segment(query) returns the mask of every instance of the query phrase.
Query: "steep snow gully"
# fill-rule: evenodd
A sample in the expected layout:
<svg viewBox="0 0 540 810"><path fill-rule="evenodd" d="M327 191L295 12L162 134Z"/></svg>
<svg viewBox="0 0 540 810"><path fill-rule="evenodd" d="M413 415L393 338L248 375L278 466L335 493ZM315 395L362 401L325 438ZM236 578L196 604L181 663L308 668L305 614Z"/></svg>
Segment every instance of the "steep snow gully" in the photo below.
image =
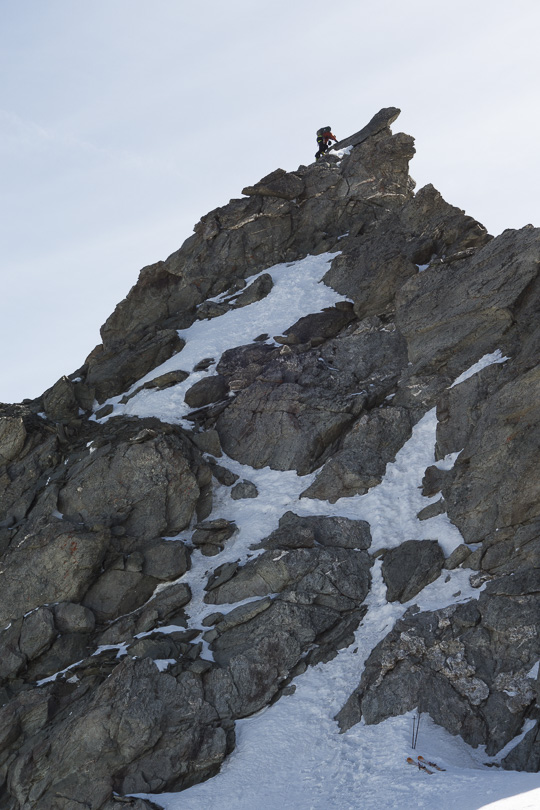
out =
<svg viewBox="0 0 540 810"><path fill-rule="evenodd" d="M199 221L185 244L165 261L143 268L138 281L101 329L102 342L78 369L33 401L0 406L0 810L151 810L371 810L523 810L540 806L539 662L540 568L540 364L540 230L530 226L495 237L429 186L416 191L407 166L414 154L413 138L390 130L400 110L387 108L321 160L291 173L278 169Z"/></svg>

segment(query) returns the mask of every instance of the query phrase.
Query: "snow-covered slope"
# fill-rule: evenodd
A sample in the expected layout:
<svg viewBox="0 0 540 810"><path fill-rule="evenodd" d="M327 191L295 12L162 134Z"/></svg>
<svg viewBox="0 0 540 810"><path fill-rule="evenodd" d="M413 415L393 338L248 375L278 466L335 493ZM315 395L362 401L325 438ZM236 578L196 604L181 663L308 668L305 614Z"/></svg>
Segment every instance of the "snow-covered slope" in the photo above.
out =
<svg viewBox="0 0 540 810"><path fill-rule="evenodd" d="M325 810L332 807L341 810L411 810L415 808L521 810L537 807L540 800L538 775L496 770L501 760L535 723L527 720L521 733L498 756L487 757L483 746L475 750L421 714L416 747L412 747L413 725L420 715L413 711L371 727L362 723L342 735L334 718L359 680L367 656L411 604L388 603L380 565L377 561L366 614L351 644L328 663L321 663L294 680L291 690L276 704L237 724L237 747L216 778L177 794L156 795L140 794L168 810L283 810ZM437 500L420 494L424 469L435 463L442 468L452 467L455 457L434 461L436 417L434 408L414 427L413 434L386 471L383 481L365 495L342 499L333 504L299 497L315 474L301 477L292 472L250 468L226 457L219 461L234 473L255 483L259 493L257 500L233 501L228 490L220 495L214 513L236 523L240 529L230 544L214 561L220 564L253 556L250 546L276 528L280 517L288 510L304 515L329 515L368 520L373 538L371 552L400 543L411 537L436 537L448 556L464 540L445 514L420 522L416 516L423 507ZM184 330L186 346L182 353L155 370L156 375L178 368L180 363L194 366L209 354L217 361L204 373L212 373L223 351L238 342L245 343L261 332L280 334L287 323L337 300L334 293L320 282L329 258L323 255L267 271L279 283L265 300L246 308ZM477 598L484 586L470 587L471 571L460 569L445 571L412 601L421 610L435 610ZM130 414L180 420L186 409L177 388L159 393L142 392L125 406ZM195 551L192 570L183 577L194 593L189 609L192 626L204 628L200 621L215 608L203 603L208 559ZM498 350L480 359L451 383L451 388L488 366L508 360ZM431 775L406 761L420 755L444 769L431 768ZM133 385L133 391L146 381L146 377Z"/></svg>

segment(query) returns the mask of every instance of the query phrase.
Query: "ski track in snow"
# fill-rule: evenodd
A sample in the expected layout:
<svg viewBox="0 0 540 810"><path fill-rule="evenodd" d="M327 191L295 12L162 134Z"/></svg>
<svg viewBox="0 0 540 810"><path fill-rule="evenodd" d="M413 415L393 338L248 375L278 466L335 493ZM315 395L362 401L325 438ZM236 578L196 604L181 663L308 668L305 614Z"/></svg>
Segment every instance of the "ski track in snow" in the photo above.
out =
<svg viewBox="0 0 540 810"><path fill-rule="evenodd" d="M142 795L168 810L401 810L481 810L525 810L540 806L539 776L535 774L507 772L485 766L486 761L497 762L434 724L428 716L422 715L417 751L411 750L412 712L371 727L361 723L341 735L334 717L359 682L366 658L413 602L426 611L479 597L481 590L470 587L468 570L446 571L406 605L387 603L379 559L372 568L373 584L366 601L368 609L351 646L339 652L331 662L313 667L295 680L295 692L253 716L236 722L237 744L216 777L179 793ZM186 608L192 626L204 630L202 620L217 607L203 603L208 575L219 565L233 560L242 563L260 552L249 548L275 529L287 509L302 515L336 515L369 521L373 540L370 551L394 547L409 539L437 538L446 555L464 540L445 514L420 522L416 516L423 507L439 499L421 496L421 482L425 469L432 464L450 470L459 453L434 462L436 415L434 408L418 422L411 437L387 468L382 483L362 496L339 499L335 504L299 497L315 478L316 473L301 477L294 471L256 470L224 456L219 463L258 486L258 498L232 501L229 488L215 485L213 516L234 520L239 528L222 553L210 559L194 550L191 570L179 580L188 582L194 595ZM247 343L260 333L279 335L299 318L333 304L343 298L320 282L334 254L327 254L264 270L272 275L274 288L264 300L208 321L198 321L179 334L187 341L184 349L130 387L130 393L143 383L171 370L191 370L203 357L215 358L207 371L191 373L187 381L165 390L143 390L123 406L118 396L110 400L116 415L155 416L167 422L182 423L189 409L184 402L185 390L213 371L224 350ZM430 775L406 764L406 758L420 753L447 769ZM498 351L482 358L455 381L455 386L489 364L507 361ZM191 529L168 540L190 540ZM159 659L155 665L163 672L171 662ZM218 606L221 612L238 607L239 603ZM211 659L207 643L202 654ZM506 751L520 740L527 726ZM160 633L184 628L166 627Z"/></svg>

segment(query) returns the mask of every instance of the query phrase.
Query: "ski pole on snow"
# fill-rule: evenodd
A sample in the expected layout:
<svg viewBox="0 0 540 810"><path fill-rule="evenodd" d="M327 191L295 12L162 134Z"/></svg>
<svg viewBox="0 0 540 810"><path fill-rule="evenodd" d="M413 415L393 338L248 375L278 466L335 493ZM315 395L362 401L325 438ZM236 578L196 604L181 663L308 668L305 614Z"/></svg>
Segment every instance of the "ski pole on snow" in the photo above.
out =
<svg viewBox="0 0 540 810"><path fill-rule="evenodd" d="M420 720L420 713L413 717L413 722L412 743L412 750L416 750Z"/></svg>

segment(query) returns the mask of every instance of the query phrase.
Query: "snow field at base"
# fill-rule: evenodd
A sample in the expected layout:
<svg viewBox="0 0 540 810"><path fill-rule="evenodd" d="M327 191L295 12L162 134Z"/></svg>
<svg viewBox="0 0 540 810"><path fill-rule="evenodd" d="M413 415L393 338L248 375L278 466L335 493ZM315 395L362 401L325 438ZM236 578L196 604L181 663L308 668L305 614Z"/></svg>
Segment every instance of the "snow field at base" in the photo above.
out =
<svg viewBox="0 0 540 810"><path fill-rule="evenodd" d="M336 810L477 810L493 799L510 796L510 803L501 805L500 810L525 810L536 805L522 802L517 794L527 791L539 798L538 775L506 772L486 767L483 763L489 760L481 749L474 750L433 723L427 715L422 715L416 750L411 748L413 711L371 727L361 723L341 735L333 718L358 683L366 659L375 645L382 640L407 606L387 603L379 559L374 565L372 589L366 601L368 609L352 645L339 653L332 662L314 667L295 680L296 691L291 695L282 697L275 705L236 723L236 748L214 778L180 793L152 795L142 794L167 810ZM405 759L420 754L446 770L429 775L407 764Z"/></svg>
<svg viewBox="0 0 540 810"><path fill-rule="evenodd" d="M540 798L539 775L508 772L490 767L522 739L529 725L496 757L487 757L481 748L475 750L422 715L417 750L411 748L413 712L370 727L361 723L341 735L334 718L359 682L366 658L413 602L422 610L432 610L480 596L482 588L472 589L468 570L445 571L408 604L388 603L379 560L374 561L372 586L366 601L368 611L356 633L355 642L326 664L319 664L294 680L295 692L253 716L236 722L237 745L216 777L179 793L143 795L167 810L411 810L478 810L489 806L496 810L525 810L536 806ZM223 456L219 463L258 486L258 498L232 501L229 488L216 486L214 516L236 521L238 530L221 554L209 559L196 550L192 557L193 568L182 579L190 584L194 596L186 608L192 626L203 628L202 618L217 610L224 613L259 597L230 605L207 605L203 602L207 577L218 564L237 560L242 564L250 557L260 553L249 548L275 529L284 511L291 510L300 515L336 515L370 521L373 541L370 551L396 546L408 539L437 538L447 555L464 540L445 514L423 522L416 518L418 511L438 498L423 498L420 488L424 470L431 464L450 470L459 452L435 462L436 413L434 408L418 422L409 440L387 467L383 482L363 496L339 499L335 504L299 497L315 478L316 473L301 477L294 471L256 470ZM445 772L426 773L406 763L407 757L419 754L445 768ZM498 352L480 359L472 373L502 358ZM186 532L171 540L189 538ZM212 658L206 644L205 656Z"/></svg>

